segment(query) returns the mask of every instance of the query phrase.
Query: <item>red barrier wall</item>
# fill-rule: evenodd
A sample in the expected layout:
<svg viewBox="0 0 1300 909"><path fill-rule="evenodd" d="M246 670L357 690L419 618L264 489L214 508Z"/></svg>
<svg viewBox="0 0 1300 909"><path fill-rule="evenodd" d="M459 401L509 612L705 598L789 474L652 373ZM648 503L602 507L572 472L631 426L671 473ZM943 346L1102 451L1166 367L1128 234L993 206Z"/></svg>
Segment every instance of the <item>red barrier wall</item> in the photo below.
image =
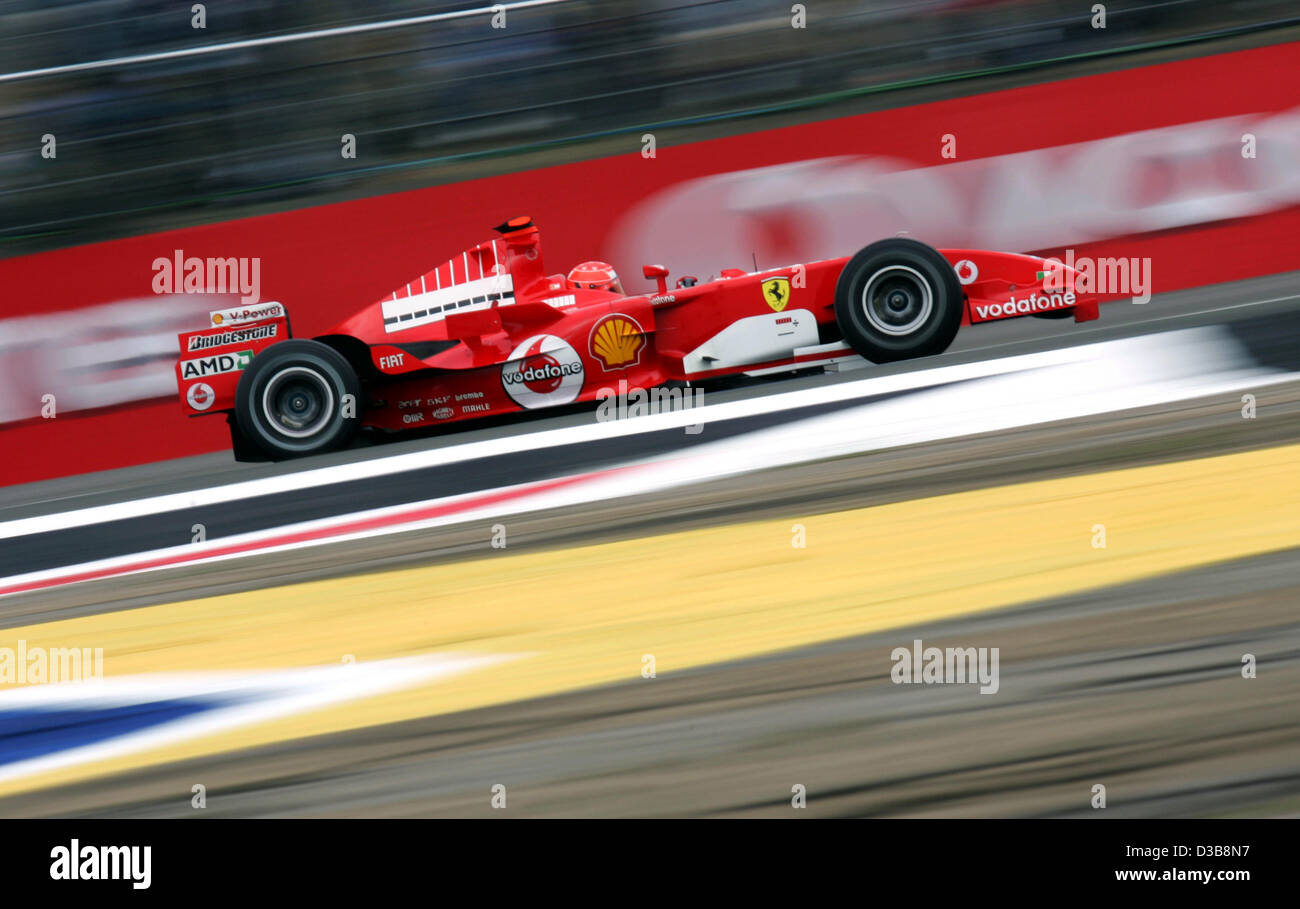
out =
<svg viewBox="0 0 1300 909"><path fill-rule="evenodd" d="M0 261L1 317L44 314L150 295L154 259L182 248L187 256L261 257L262 299L286 302L298 337L317 333L351 311L490 233L489 226L515 214L531 214L543 228L547 265L555 272L585 258L613 256L615 227L629 208L669 186L709 175L831 156L883 155L921 167L952 164L940 156L942 134L957 135L961 162L1215 118L1286 111L1300 104L1300 44L1285 44L660 149L652 160L641 157L639 137L628 137L635 150L627 155L69 249ZM171 399L11 423L0 431L3 485L119 467L222 449L228 441L221 419L186 419ZM1077 254L1151 256L1160 274L1158 292L1299 268L1300 207L1293 204L1247 217L1076 245ZM639 262L614 260L633 288L640 287Z"/></svg>

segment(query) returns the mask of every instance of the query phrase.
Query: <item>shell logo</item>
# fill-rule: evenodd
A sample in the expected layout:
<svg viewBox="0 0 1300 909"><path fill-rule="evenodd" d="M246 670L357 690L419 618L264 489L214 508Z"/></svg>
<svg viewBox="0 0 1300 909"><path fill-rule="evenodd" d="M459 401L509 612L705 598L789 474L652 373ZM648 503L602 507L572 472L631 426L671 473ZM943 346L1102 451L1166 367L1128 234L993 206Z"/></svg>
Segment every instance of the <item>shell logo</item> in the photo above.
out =
<svg viewBox="0 0 1300 909"><path fill-rule="evenodd" d="M212 325L217 326L221 325L224 321L224 316L219 312L213 314L211 318Z"/></svg>
<svg viewBox="0 0 1300 909"><path fill-rule="evenodd" d="M615 313L603 318L593 326L589 344L591 355L601 363L605 371L612 371L637 364L646 343L644 331L637 321L629 315Z"/></svg>

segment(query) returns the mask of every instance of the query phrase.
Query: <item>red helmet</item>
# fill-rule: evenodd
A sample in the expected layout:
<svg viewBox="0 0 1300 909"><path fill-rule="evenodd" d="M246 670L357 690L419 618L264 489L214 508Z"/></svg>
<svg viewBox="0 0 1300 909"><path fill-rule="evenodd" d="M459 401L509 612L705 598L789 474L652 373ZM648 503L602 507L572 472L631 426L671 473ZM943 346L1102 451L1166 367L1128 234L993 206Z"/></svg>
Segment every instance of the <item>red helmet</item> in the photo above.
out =
<svg viewBox="0 0 1300 909"><path fill-rule="evenodd" d="M605 290L620 294L624 293L620 280L612 265L602 261L588 261L575 266L568 275L567 280L572 289L586 289Z"/></svg>

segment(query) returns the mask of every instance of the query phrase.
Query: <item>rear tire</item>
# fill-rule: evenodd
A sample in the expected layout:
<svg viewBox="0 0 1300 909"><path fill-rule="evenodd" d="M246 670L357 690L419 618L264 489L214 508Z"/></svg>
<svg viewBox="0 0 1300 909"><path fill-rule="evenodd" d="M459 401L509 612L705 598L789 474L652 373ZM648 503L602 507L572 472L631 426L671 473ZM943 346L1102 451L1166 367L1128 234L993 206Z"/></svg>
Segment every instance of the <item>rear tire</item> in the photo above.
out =
<svg viewBox="0 0 1300 909"><path fill-rule="evenodd" d="M249 442L240 429L234 411L228 411L226 417L231 439L231 449L236 462L263 462L267 460L266 454L259 448Z"/></svg>
<svg viewBox="0 0 1300 909"><path fill-rule="evenodd" d="M345 358L327 345L312 340L288 340L269 348L256 356L241 376L236 390L235 413L238 429L246 440L275 460L297 457L333 450L344 446L356 431L361 397L360 383L354 370Z"/></svg>
<svg viewBox="0 0 1300 909"><path fill-rule="evenodd" d="M834 307L836 320L845 340L856 352L872 362L881 363L939 354L949 347L962 321L963 294L953 266L934 248L911 239L893 238L875 242L855 254L844 266L836 286Z"/></svg>

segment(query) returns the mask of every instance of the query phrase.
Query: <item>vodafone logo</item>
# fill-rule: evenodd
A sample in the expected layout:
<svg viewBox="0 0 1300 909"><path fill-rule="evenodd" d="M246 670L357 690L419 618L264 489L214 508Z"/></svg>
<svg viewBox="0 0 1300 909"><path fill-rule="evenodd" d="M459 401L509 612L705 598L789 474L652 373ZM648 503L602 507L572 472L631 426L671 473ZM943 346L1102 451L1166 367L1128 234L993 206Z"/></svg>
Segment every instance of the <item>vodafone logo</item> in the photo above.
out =
<svg viewBox="0 0 1300 909"><path fill-rule="evenodd" d="M196 410L204 411L210 408L215 400L215 395L210 385L200 382L190 386L187 391L186 398L190 406Z"/></svg>
<svg viewBox="0 0 1300 909"><path fill-rule="evenodd" d="M1027 298L1017 299L1013 294L1007 302L974 307L979 319L994 318L1069 308L1077 304L1077 296L1072 292L1047 294L1030 294Z"/></svg>
<svg viewBox="0 0 1300 909"><path fill-rule="evenodd" d="M573 347L561 338L553 335L539 335L526 340L516 347L502 370L502 380L506 393L520 406L530 409L566 404L576 400L584 381L584 371L581 358Z"/></svg>
<svg viewBox="0 0 1300 909"><path fill-rule="evenodd" d="M963 285L969 285L978 279L979 271L974 262L968 259L963 259L956 263L954 267L960 283Z"/></svg>

